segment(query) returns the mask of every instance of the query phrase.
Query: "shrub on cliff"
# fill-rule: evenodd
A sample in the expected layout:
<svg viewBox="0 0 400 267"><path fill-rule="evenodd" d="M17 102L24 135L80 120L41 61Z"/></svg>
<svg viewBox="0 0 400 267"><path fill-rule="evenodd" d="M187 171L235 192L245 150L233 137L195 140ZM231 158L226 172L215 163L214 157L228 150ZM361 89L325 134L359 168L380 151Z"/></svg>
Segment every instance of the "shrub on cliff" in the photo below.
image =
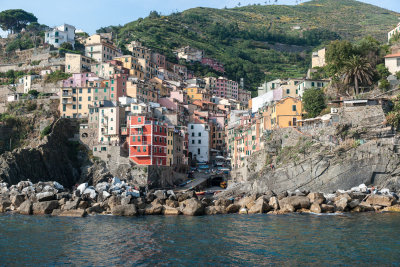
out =
<svg viewBox="0 0 400 267"><path fill-rule="evenodd" d="M306 112L307 112L306 117L311 118L318 116L321 112L323 110L326 108L325 100L325 96L322 90L323 89L316 88L312 88L305 91L302 97L303 105L304 108Z"/></svg>

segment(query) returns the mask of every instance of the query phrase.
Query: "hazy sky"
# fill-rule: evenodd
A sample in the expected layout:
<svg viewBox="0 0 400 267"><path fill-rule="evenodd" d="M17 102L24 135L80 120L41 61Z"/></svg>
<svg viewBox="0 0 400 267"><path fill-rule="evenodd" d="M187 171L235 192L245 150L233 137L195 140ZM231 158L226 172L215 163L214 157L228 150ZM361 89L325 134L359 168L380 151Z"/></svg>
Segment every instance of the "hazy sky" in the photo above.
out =
<svg viewBox="0 0 400 267"><path fill-rule="evenodd" d="M103 26L124 24L140 17L146 17L152 9L164 14L168 14L175 11L181 11L198 6L219 8L236 6L239 2L243 5L258 3L274 2L274 0L207 0L123 0L70 0L64 1L56 0L0 0L0 11L8 9L15 9L19 8L31 12L37 16L40 23L52 26L68 23L73 25L78 29L82 29L91 34L97 29ZM399 0L360 0L363 2L369 3L395 11L400 12ZM295 4L296 0L278 0L278 4Z"/></svg>

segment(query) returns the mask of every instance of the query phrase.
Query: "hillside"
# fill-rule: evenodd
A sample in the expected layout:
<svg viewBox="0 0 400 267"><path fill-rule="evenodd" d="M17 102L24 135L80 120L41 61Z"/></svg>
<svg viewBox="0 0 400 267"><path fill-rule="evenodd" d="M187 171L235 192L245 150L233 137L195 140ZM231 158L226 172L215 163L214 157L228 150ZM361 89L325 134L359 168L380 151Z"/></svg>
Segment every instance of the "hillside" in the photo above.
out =
<svg viewBox="0 0 400 267"><path fill-rule="evenodd" d="M175 58L170 50L185 45L190 45L205 50L206 54L215 58L225 64L227 76L235 80L245 76L248 89L254 89L261 82L266 79L292 77L303 77L310 63L309 54L311 50L331 40L339 39L358 40L367 35L371 35L384 43L387 32L397 24L400 14L371 5L352 0L315 0L295 6L271 5L255 5L230 9L195 8L168 16L151 15L146 18L131 22L121 27L113 27L118 33L119 43L124 44L136 39L141 40L145 45L160 51L168 55L170 59ZM285 44L284 49L274 50L274 43Z"/></svg>

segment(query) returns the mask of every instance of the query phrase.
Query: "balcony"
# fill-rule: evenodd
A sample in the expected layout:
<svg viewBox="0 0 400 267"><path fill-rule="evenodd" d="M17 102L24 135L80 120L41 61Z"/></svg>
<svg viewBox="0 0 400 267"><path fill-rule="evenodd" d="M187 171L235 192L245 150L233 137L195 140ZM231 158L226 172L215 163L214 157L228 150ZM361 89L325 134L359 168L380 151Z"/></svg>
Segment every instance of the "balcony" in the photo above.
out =
<svg viewBox="0 0 400 267"><path fill-rule="evenodd" d="M72 104L73 103L72 100L68 99L62 99L62 104Z"/></svg>

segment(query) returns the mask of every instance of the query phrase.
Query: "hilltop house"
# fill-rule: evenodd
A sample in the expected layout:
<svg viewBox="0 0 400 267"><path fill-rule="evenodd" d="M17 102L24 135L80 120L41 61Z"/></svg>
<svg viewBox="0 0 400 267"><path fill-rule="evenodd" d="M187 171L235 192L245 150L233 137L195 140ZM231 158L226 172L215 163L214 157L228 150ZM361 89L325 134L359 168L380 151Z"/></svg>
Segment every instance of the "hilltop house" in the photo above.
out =
<svg viewBox="0 0 400 267"><path fill-rule="evenodd" d="M400 71L400 53L395 53L397 54L392 54L385 56L385 65L392 74L396 74L396 72Z"/></svg>
<svg viewBox="0 0 400 267"><path fill-rule="evenodd" d="M400 33L400 22L395 28L388 33L388 43L392 37L396 34Z"/></svg>
<svg viewBox="0 0 400 267"><path fill-rule="evenodd" d="M45 43L52 45L57 48L59 48L61 44L67 42L71 44L74 48L75 42L75 27L71 25L67 24L63 24L63 25L58 26L51 29L45 32Z"/></svg>

